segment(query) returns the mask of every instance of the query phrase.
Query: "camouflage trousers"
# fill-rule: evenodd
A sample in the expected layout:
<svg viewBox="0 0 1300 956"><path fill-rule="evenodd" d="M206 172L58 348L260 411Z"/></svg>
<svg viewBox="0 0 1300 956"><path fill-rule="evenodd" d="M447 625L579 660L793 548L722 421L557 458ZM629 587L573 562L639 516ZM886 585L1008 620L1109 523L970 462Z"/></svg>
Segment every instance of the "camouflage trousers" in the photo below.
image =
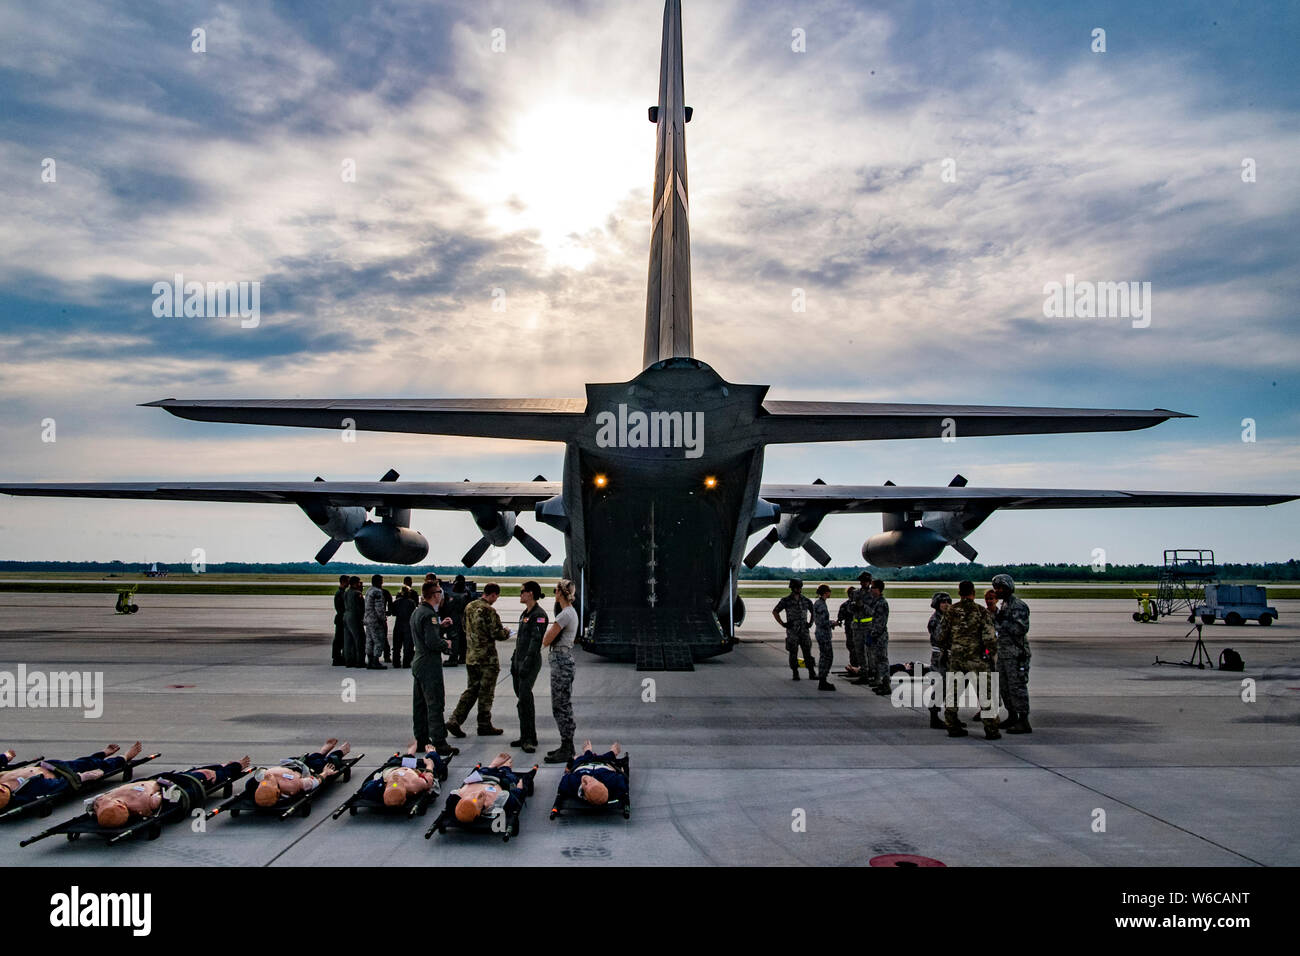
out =
<svg viewBox="0 0 1300 956"><path fill-rule="evenodd" d="M851 626L846 626L845 639L846 646L848 653L850 666L857 668L861 668L861 648L856 628Z"/></svg>
<svg viewBox="0 0 1300 956"><path fill-rule="evenodd" d="M795 671L799 670L799 653L802 652L803 661L810 674L813 672L813 662L811 648L811 637L807 631L799 632L794 632L787 630L785 644L788 654L790 670Z"/></svg>
<svg viewBox="0 0 1300 956"><path fill-rule="evenodd" d="M367 656L382 657L388 655L387 626L386 621L364 623L365 637L365 652Z"/></svg>
<svg viewBox="0 0 1300 956"><path fill-rule="evenodd" d="M1028 660L1021 663L1013 653L1004 654L999 653L998 669L1001 698L1008 711L1024 716L1029 714L1028 682L1030 665Z"/></svg>
<svg viewBox="0 0 1300 956"><path fill-rule="evenodd" d="M964 688L959 682L954 688L955 697L951 702L948 698L948 685L946 679L940 692L943 696L944 705L944 722L950 730L959 727L958 709L955 699L960 696ZM976 680L977 692L979 696L979 715L990 710L994 717L981 717L986 732L996 731L998 722L996 716L996 701L987 700L981 678ZM948 672L975 675L989 673L989 668L985 660L966 660L954 659L950 657Z"/></svg>
<svg viewBox="0 0 1300 956"><path fill-rule="evenodd" d="M575 674L575 662L571 653L563 652L551 652L549 659L550 669L552 714L555 720L561 741L571 741L576 731L572 702L572 690Z"/></svg>
<svg viewBox="0 0 1300 956"><path fill-rule="evenodd" d="M467 687L460 697L448 722L460 726L467 717L471 708L477 703L477 718L479 727L487 727L491 724L496 682L499 674L500 665L498 660L491 660L485 664L466 664Z"/></svg>
<svg viewBox="0 0 1300 956"><path fill-rule="evenodd" d="M833 661L833 646L831 637L829 635L825 637L817 636L818 652L818 676L820 681L826 681L830 673Z"/></svg>
<svg viewBox="0 0 1300 956"><path fill-rule="evenodd" d="M866 647L869 674L874 682L882 683L887 687L890 682L890 666L888 652L888 634L884 633L876 636Z"/></svg>

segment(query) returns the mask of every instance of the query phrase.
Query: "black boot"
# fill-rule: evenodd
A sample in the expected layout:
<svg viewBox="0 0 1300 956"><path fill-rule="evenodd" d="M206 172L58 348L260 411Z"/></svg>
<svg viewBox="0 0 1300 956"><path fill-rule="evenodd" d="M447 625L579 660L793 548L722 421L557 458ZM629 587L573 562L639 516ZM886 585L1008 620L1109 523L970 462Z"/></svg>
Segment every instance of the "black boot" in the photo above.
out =
<svg viewBox="0 0 1300 956"><path fill-rule="evenodd" d="M939 716L939 708L936 707L929 710L930 716L930 729L947 729L947 726Z"/></svg>
<svg viewBox="0 0 1300 956"><path fill-rule="evenodd" d="M545 762L551 764L565 764L575 756L574 748L572 739L568 738L561 741L560 745L557 749L547 753L544 758Z"/></svg>
<svg viewBox="0 0 1300 956"><path fill-rule="evenodd" d="M834 685L827 680L824 679L819 681L818 688L819 691L836 691L837 689Z"/></svg>
<svg viewBox="0 0 1300 956"><path fill-rule="evenodd" d="M1022 734L1033 733L1029 723L1027 714L1023 715L1019 715L1018 723L1006 729L1009 734Z"/></svg>
<svg viewBox="0 0 1300 956"><path fill-rule="evenodd" d="M1008 708L1008 716L1006 720L1000 722L998 726L1002 729L1008 729L1018 723L1020 718L1018 714L1015 710Z"/></svg>
<svg viewBox="0 0 1300 956"><path fill-rule="evenodd" d="M800 680L799 670L796 668L792 670L792 680L796 681Z"/></svg>
<svg viewBox="0 0 1300 956"><path fill-rule="evenodd" d="M954 738L965 737L969 735L967 730L961 726L952 726L947 728L948 736Z"/></svg>

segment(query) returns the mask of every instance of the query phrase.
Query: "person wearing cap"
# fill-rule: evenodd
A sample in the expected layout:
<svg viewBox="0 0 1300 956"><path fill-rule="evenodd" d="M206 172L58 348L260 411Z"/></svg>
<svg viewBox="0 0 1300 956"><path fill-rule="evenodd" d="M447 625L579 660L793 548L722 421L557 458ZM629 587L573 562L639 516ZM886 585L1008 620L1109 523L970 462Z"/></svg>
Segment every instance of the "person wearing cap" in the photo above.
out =
<svg viewBox="0 0 1300 956"><path fill-rule="evenodd" d="M872 619L873 600L870 589L872 578L870 573L864 572L858 576L859 586L854 592L850 602L850 623L857 660L856 666L851 665L847 670L855 677L850 683L856 685L877 686L873 667L874 661L867 639Z"/></svg>
<svg viewBox="0 0 1300 956"><path fill-rule="evenodd" d="M584 752L569 763L558 787L558 792L561 796L581 799L593 805L605 805L611 798L622 800L628 796L628 778L619 767L618 761L622 751L618 741L613 742L609 751L598 755L592 750L592 744L589 740L584 743Z"/></svg>
<svg viewBox="0 0 1300 956"><path fill-rule="evenodd" d="M857 672L861 665L858 655L858 649L854 639L853 608L853 603L857 588L848 587L846 593L846 599L838 606L836 618L838 624L843 627L849 661L845 671L852 674Z"/></svg>
<svg viewBox="0 0 1300 956"><path fill-rule="evenodd" d="M252 794L255 804L260 807L274 807L280 800L315 790L326 779L342 770L345 758L350 751L350 743L344 742L340 747L337 738L329 738L317 752L306 754L301 757L284 760L278 766L259 769L247 783L245 789Z"/></svg>
<svg viewBox="0 0 1300 956"><path fill-rule="evenodd" d="M503 730L492 725L492 708L500 665L495 643L509 639L511 632L502 625L500 618L493 606L500 596L500 586L494 582L486 585L481 598L469 603L463 614L466 654L467 685L447 722L448 732L457 737L466 736L461 726L477 702L477 732L479 736L493 736L502 734Z"/></svg>
<svg viewBox="0 0 1300 956"><path fill-rule="evenodd" d="M142 744L137 740L124 756L116 756L120 748L117 744L110 744L102 751L69 761L49 760L0 772L0 809L29 803L40 797L64 792L70 789L80 789L81 785L102 778L105 774L118 771L142 752ZM13 751L7 751L4 766L12 757Z"/></svg>
<svg viewBox="0 0 1300 956"><path fill-rule="evenodd" d="M958 674L975 684L986 739L995 740L1001 737L996 718L996 702L982 699L985 695L980 676L989 670L984 651L996 645L992 621L983 607L976 604L974 583L964 579L958 586L959 600L943 615L939 629L939 646L948 652L948 674L944 686L944 720L949 737L965 737L969 734L958 718Z"/></svg>
<svg viewBox="0 0 1300 956"><path fill-rule="evenodd" d="M813 603L802 594L803 581L792 578L788 584L790 592L779 601L772 611L773 617L786 631L785 644L793 680L799 681L799 654L801 651L811 681L815 676L809 629L814 615ZM787 619L780 618L783 610Z"/></svg>
<svg viewBox="0 0 1300 956"><path fill-rule="evenodd" d="M939 633L943 618L952 605L950 593L941 591L934 593L930 602L933 612L927 624L931 649L931 669L936 678L935 685L939 695L942 695L943 682L947 669L947 653L939 642ZM929 708L930 718L930 728L935 729L946 729L946 725L939 715L940 709L937 702Z"/></svg>
<svg viewBox="0 0 1300 956"><path fill-rule="evenodd" d="M518 626L518 635L510 666L512 683L517 699L517 709L520 726L519 738L511 742L510 746L518 747L528 754L534 752L537 745L536 716L533 688L542 666L542 640L548 628L549 616L540 603L542 594L540 585L534 581L528 581L521 587L520 602L523 607Z"/></svg>
<svg viewBox="0 0 1300 956"><path fill-rule="evenodd" d="M878 695L885 696L891 694L891 680L888 647L888 629L889 605L884 596L884 581L874 578L869 587L871 606L870 622L867 627L867 645L870 650L871 671L875 676L874 692Z"/></svg>
<svg viewBox="0 0 1300 956"><path fill-rule="evenodd" d="M823 691L836 691L835 687L828 679L833 661L832 629L838 625L838 621L832 619L827 604L827 599L831 593L831 588L824 584L817 588L817 599L813 602L814 618L814 635L818 645L818 690Z"/></svg>
<svg viewBox="0 0 1300 956"><path fill-rule="evenodd" d="M89 809L101 827L118 828L125 826L133 817L146 818L155 815L163 803L165 786L172 786L174 779L183 776L197 780L206 787L231 781L250 766L250 758L246 755L237 761L194 767L186 771L162 774L155 778L123 784L95 798Z"/></svg>
<svg viewBox="0 0 1300 956"><path fill-rule="evenodd" d="M1008 713L1008 718L999 725L1010 734L1030 734L1028 684L1031 653L1028 638L1030 612L1028 605L1014 594L1015 584L1009 574L997 574L991 581L997 598L1002 602L994 615L997 638L999 688Z"/></svg>

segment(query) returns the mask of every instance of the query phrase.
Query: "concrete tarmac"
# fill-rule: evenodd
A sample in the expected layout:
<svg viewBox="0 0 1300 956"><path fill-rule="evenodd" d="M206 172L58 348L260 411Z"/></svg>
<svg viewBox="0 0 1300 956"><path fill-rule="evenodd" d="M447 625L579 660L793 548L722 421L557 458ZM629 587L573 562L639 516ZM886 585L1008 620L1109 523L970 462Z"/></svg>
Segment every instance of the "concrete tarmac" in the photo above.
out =
<svg viewBox="0 0 1300 956"><path fill-rule="evenodd" d="M574 701L579 734L603 749L616 738L632 756L633 817L547 817L560 769L543 765L517 841L454 831L422 839L431 818L328 817L357 783L339 783L304 820L217 817L198 833L188 823L168 827L159 839L113 846L54 837L21 850L17 841L79 812L69 803L50 817L0 825L0 865L476 865L509 861L537 865L863 865L883 854L919 854L952 865L1300 865L1300 826L1293 805L1300 786L1300 602L1278 601L1279 623L1204 629L1211 653L1234 646L1247 661L1244 675L1153 664L1154 659L1185 660L1192 649L1185 622L1132 623L1133 601L1091 600L1032 601L1032 734L986 742L977 727L963 740L929 728L924 708L901 706L839 679L834 695L790 679L783 642L765 601L751 601L740 647L687 673L644 673L579 652ZM0 708L0 744L26 756L78 757L111 741L163 752L147 772L250 756L263 764L314 749L329 735L350 740L365 772L410 740L410 671L367 672L329 666L332 603L301 596L144 595L138 615L114 615L111 595L0 593L0 671L101 670L106 688L103 716L89 720L77 709ZM508 671L508 641L493 714L503 737L477 738L472 717L449 782L506 747L518 729ZM891 660L928 660L928 601L891 600ZM516 766L528 767L556 742L545 667L536 685L541 750L531 757L514 751ZM465 684L465 668L447 669L448 710ZM508 626L518 617L514 598L498 602ZM848 657L836 631L837 670ZM344 681L355 681L355 701L345 701Z"/></svg>

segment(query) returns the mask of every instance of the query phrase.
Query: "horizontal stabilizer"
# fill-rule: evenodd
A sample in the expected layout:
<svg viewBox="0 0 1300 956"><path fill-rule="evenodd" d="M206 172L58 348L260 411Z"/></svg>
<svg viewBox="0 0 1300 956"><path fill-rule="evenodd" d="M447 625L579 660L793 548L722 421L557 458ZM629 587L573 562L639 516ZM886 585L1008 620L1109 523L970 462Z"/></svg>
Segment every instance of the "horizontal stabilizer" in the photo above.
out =
<svg viewBox="0 0 1300 956"><path fill-rule="evenodd" d="M166 399L149 403L146 407L160 407L179 417L199 421L394 432L549 441L567 441L574 437L584 422L586 399L336 399L188 400Z"/></svg>
<svg viewBox="0 0 1300 956"><path fill-rule="evenodd" d="M770 400L763 402L762 433L766 442L781 443L987 436L1136 430L1153 426L1172 418L1195 417L1164 409L1145 410L915 404L779 401Z"/></svg>

